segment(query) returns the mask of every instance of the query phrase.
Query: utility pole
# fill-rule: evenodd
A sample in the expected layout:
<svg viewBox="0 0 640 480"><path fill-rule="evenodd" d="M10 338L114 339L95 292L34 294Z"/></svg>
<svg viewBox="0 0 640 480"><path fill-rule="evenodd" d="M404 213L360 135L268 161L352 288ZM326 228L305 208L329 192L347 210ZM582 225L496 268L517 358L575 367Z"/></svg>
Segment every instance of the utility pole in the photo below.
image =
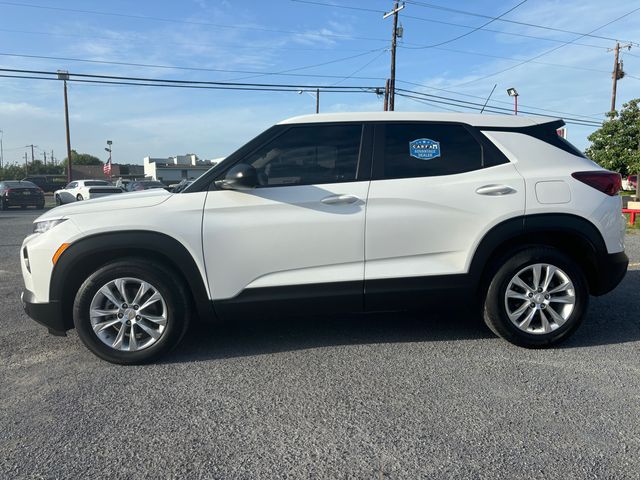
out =
<svg viewBox="0 0 640 480"><path fill-rule="evenodd" d="M320 104L320 92L319 88L317 89L316 90L316 114L320 113L319 112Z"/></svg>
<svg viewBox="0 0 640 480"><path fill-rule="evenodd" d="M34 145L32 144L30 145L28 145L26 146L31 148L31 163L33 164L35 159L34 156Z"/></svg>
<svg viewBox="0 0 640 480"><path fill-rule="evenodd" d="M51 149L50 162L53 165L55 165L54 151L52 150Z"/></svg>
<svg viewBox="0 0 640 480"><path fill-rule="evenodd" d="M47 164L47 155L46 151L43 151L44 159L44 166L48 165Z"/></svg>
<svg viewBox="0 0 640 480"><path fill-rule="evenodd" d="M387 79L385 85L384 98L384 102L383 107L384 111L388 111L389 103L389 87L390 81L391 80Z"/></svg>
<svg viewBox="0 0 640 480"><path fill-rule="evenodd" d="M27 152L24 153L25 169L25 175L29 174L28 173L28 159Z"/></svg>
<svg viewBox="0 0 640 480"><path fill-rule="evenodd" d="M67 154L68 163L67 164L67 178L68 182L72 182L72 166L71 145L70 138L69 117L68 108L67 85L67 80L69 79L69 75L68 71L59 70L57 71L58 79L63 80L64 84L64 100L65 118L66 132Z"/></svg>
<svg viewBox="0 0 640 480"><path fill-rule="evenodd" d="M394 0L394 9L390 12L383 14L383 20L393 15L393 24L391 50L391 68L389 84L388 110L394 111L395 101L396 52L397 42L397 38L402 37L402 31L398 29L398 12L405 7L404 3L400 6L398 0Z"/></svg>
<svg viewBox="0 0 640 480"><path fill-rule="evenodd" d="M630 50L632 45L630 43L621 46L618 41L614 49L608 49L608 51L614 51L614 65L612 75L612 88L611 107L610 111L613 112L617 109L616 108L617 82L625 76L623 69L623 62L619 60L619 54L621 48L626 48Z"/></svg>

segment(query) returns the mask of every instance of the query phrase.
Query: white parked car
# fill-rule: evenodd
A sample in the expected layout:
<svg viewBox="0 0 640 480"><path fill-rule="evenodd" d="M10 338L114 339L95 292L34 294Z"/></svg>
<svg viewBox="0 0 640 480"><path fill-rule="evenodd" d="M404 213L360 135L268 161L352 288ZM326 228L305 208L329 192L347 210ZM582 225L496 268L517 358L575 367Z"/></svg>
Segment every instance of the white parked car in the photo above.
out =
<svg viewBox="0 0 640 480"><path fill-rule="evenodd" d="M621 213L620 176L600 167L555 133L564 122L555 119L467 114L378 112L303 116L287 120L265 131L177 194L158 189L53 209L36 220L33 234L26 238L20 251L25 288L22 298L27 314L59 335L74 327L87 347L102 359L122 364L151 361L178 344L194 313L203 319L289 313L358 312L421 309L434 305L446 310L462 305L474 308L494 333L518 345L539 348L568 338L584 318L590 295L603 295L617 286L625 274L628 262L623 243L625 226Z"/></svg>
<svg viewBox="0 0 640 480"><path fill-rule="evenodd" d="M115 194L123 193L122 189L113 185L109 182L104 180L90 180L79 180L70 182L65 188L54 191L54 198L57 205L60 205L85 200L103 197Z"/></svg>

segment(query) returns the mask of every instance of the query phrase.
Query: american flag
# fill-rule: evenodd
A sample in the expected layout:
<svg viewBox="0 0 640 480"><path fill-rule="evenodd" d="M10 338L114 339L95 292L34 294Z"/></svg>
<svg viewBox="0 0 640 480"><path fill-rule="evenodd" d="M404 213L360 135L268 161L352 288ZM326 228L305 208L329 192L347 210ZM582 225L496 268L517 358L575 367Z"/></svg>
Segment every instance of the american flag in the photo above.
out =
<svg viewBox="0 0 640 480"><path fill-rule="evenodd" d="M111 158L104 164L103 169L104 175L111 176L112 165L111 164Z"/></svg>

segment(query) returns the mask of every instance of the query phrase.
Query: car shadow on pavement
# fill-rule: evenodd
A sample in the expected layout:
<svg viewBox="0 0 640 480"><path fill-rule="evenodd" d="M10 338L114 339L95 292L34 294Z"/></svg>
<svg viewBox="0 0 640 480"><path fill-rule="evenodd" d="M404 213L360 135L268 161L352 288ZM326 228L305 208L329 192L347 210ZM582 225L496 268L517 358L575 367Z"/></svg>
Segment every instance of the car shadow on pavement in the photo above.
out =
<svg viewBox="0 0 640 480"><path fill-rule="evenodd" d="M258 355L331 346L413 342L453 341L496 338L484 324L478 313L459 310L452 312L387 312L370 314L282 317L240 317L217 324L201 322L194 322L179 347L164 359L164 363L178 363ZM617 289L602 297L592 297L588 314L583 323L573 336L555 348L580 348L640 341L640 270L631 270Z"/></svg>
<svg viewBox="0 0 640 480"><path fill-rule="evenodd" d="M618 344L633 342L640 342L640 270L628 270L622 282L615 290L601 297L591 297L587 316L574 335L561 344L558 348L576 348Z"/></svg>
<svg viewBox="0 0 640 480"><path fill-rule="evenodd" d="M218 324L198 322L193 324L178 348L163 360L167 363L177 363L257 355L332 346L410 342L426 342L489 338L493 336L476 314L464 312L446 315L442 313L431 314L427 313L386 312L386 313L319 316L279 317L240 317Z"/></svg>

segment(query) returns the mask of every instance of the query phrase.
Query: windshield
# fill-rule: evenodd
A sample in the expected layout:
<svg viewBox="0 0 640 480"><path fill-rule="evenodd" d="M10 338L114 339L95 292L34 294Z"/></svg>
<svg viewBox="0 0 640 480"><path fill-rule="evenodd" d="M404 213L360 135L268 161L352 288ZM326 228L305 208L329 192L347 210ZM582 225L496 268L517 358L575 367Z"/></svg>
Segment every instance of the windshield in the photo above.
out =
<svg viewBox="0 0 640 480"><path fill-rule="evenodd" d="M8 188L38 188L36 185L28 181L6 181L2 183Z"/></svg>

